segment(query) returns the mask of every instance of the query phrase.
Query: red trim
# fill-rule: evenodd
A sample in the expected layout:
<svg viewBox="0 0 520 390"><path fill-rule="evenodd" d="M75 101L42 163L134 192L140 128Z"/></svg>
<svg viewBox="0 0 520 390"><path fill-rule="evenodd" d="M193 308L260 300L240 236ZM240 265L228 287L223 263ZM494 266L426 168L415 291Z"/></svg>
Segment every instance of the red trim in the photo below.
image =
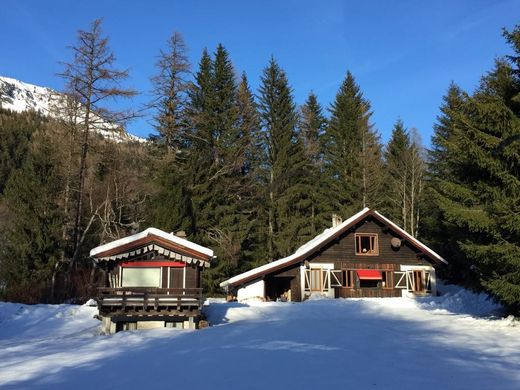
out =
<svg viewBox="0 0 520 390"><path fill-rule="evenodd" d="M382 280L382 275L380 271L378 270L367 269L363 270L356 270L356 272L360 280Z"/></svg>
<svg viewBox="0 0 520 390"><path fill-rule="evenodd" d="M131 261L129 262L125 262L121 263L122 268L123 267L173 267L182 268L186 267L186 263L182 262L166 261Z"/></svg>

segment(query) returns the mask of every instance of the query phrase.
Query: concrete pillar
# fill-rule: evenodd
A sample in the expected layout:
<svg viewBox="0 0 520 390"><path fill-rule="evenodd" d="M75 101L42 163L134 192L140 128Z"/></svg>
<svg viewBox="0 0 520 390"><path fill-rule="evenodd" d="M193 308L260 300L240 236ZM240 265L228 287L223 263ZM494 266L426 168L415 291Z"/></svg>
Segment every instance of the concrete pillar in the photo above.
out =
<svg viewBox="0 0 520 390"><path fill-rule="evenodd" d="M109 317L103 316L102 319L102 333L106 335L110 334L111 324L111 318Z"/></svg>
<svg viewBox="0 0 520 390"><path fill-rule="evenodd" d="M172 328L174 327L174 323L172 322L165 322L165 326L168 328Z"/></svg>
<svg viewBox="0 0 520 390"><path fill-rule="evenodd" d="M183 322L175 322L175 328L178 329L183 329Z"/></svg>
<svg viewBox="0 0 520 390"><path fill-rule="evenodd" d="M110 321L110 325L109 332L111 334L115 334L117 331L117 323L115 322Z"/></svg>
<svg viewBox="0 0 520 390"><path fill-rule="evenodd" d="M128 323L127 324L127 329L130 330L136 330L137 328L137 322L130 322Z"/></svg>

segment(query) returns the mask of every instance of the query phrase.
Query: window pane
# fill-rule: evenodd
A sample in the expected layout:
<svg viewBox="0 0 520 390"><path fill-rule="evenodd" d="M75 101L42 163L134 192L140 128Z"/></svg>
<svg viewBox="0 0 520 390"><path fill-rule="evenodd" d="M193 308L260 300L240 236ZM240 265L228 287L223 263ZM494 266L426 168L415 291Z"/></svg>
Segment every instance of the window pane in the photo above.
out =
<svg viewBox="0 0 520 390"><path fill-rule="evenodd" d="M160 287L160 268L122 268L122 287Z"/></svg>

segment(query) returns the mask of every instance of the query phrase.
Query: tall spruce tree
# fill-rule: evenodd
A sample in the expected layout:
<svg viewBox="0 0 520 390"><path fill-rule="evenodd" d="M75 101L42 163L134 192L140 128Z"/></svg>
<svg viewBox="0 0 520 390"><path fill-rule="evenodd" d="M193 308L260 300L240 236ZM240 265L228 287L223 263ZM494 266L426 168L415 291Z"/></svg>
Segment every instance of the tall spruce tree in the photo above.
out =
<svg viewBox="0 0 520 390"><path fill-rule="evenodd" d="M302 176L305 166L305 159L302 141L297 132L298 115L289 84L285 73L273 57L263 72L259 94L259 106L267 156L266 165L267 171L266 204L268 225L267 238L268 258L272 260L289 254L301 240L298 234L306 222L300 209L305 186L302 180Z"/></svg>
<svg viewBox="0 0 520 390"><path fill-rule="evenodd" d="M154 99L150 106L155 110L154 121L155 119L155 127L159 134L162 142L167 146L168 150L172 150L175 156L177 150L183 147L186 140L185 134L186 128L185 108L187 101L187 95L189 83L190 70L191 66L188 59L187 52L187 47L182 36L179 32L174 32L168 40L166 50L161 50L156 65L158 72L152 79Z"/></svg>
<svg viewBox="0 0 520 390"><path fill-rule="evenodd" d="M246 74L243 73L238 87L236 103L237 117L236 125L239 137L236 141L235 159L239 170L234 176L234 180L230 182L230 191L234 198L233 221L229 227L240 239L240 257L237 261L238 269L244 269L260 260L266 258L264 250L264 237L262 233L263 210L260 189L262 185L263 171L262 163L265 161L260 134L260 123L258 108L248 82Z"/></svg>
<svg viewBox="0 0 520 390"><path fill-rule="evenodd" d="M158 189L152 196L150 204L151 223L155 226L170 231L189 230L191 226L191 219L189 195L187 189L188 154L190 141L189 134L189 124L187 114L188 95L190 84L189 80L191 67L187 54L187 47L181 34L175 31L168 40L166 50L161 50L156 65L158 72L152 79L154 87L153 91L154 99L150 105L155 111L155 127L159 134L159 147L154 151L157 158L157 168L156 182ZM160 147L164 146L166 150Z"/></svg>
<svg viewBox="0 0 520 390"><path fill-rule="evenodd" d="M520 29L518 25L511 33L505 31L504 35L515 51L514 55L507 59L498 59L494 70L484 77L478 90L471 96L466 98L463 105L451 116L448 141L443 152L450 158L449 173L446 179L438 178L433 187L436 205L439 209L444 230L450 234L450 239L457 242L451 257L456 257L457 274L461 277L470 278L481 285L516 313L520 313L520 217L520 120L517 101L520 91L518 63L513 59L520 53ZM435 173L437 160L433 160L432 165ZM440 164L440 170L446 169L446 164Z"/></svg>
<svg viewBox="0 0 520 390"><path fill-rule="evenodd" d="M62 190L63 174L61 168L58 147L55 141L49 138L42 127L32 139L26 159L22 167L12 173L5 188L5 203L9 211L7 220L3 221L0 231L0 282L3 286L6 299L30 303L49 301L53 298L49 292L52 287L50 283L62 247L61 226L63 218L60 195Z"/></svg>
<svg viewBox="0 0 520 390"><path fill-rule="evenodd" d="M315 94L310 92L305 103L301 108L299 127L299 134L304 147L304 153L306 161L304 176L302 178L306 184L308 189L304 195L307 203L305 215L308 219L307 227L300 232L306 240L313 237L330 223L330 219L331 215L334 211L329 201L329 195L326 187L318 184L322 179L323 169L323 138L326 130L327 120L323 114L323 110Z"/></svg>
<svg viewBox="0 0 520 390"><path fill-rule="evenodd" d="M352 214L365 206L376 207L380 199L382 171L382 154L379 136L370 123L371 114L369 101L364 98L352 74L348 72L330 108L331 115L325 138L325 152L324 156L326 167L328 185L335 204L336 211L345 216Z"/></svg>
<svg viewBox="0 0 520 390"><path fill-rule="evenodd" d="M394 125L390 139L385 150L385 164L387 180L386 203L384 210L386 215L405 230L407 230L407 214L408 192L407 190L409 178L408 166L409 152L411 145L410 136L401 119L399 119Z"/></svg>

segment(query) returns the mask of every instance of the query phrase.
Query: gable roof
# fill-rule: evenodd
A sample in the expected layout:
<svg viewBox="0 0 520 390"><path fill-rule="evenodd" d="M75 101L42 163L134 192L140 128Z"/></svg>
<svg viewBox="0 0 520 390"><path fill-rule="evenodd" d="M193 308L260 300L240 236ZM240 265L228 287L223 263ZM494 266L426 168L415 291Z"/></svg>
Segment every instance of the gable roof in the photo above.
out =
<svg viewBox="0 0 520 390"><path fill-rule="evenodd" d="M335 227L329 228L300 247L291 255L261 266L235 276L221 283L221 287L231 286L241 284L300 261L307 257L324 245L328 243L337 237L357 223L370 216L378 220L390 228L398 235L402 237L437 263L448 263L446 260L415 238L378 212L367 207L362 210Z"/></svg>
<svg viewBox="0 0 520 390"><path fill-rule="evenodd" d="M172 233L167 233L159 229L152 227L134 235L128 236L94 248L90 252L90 256L97 262L102 261L123 259L133 255L148 252L153 250L157 250L162 254L173 259L184 261L190 263L196 260L201 260L204 266L209 267L209 261L214 257L213 250L202 246L177 236Z"/></svg>

